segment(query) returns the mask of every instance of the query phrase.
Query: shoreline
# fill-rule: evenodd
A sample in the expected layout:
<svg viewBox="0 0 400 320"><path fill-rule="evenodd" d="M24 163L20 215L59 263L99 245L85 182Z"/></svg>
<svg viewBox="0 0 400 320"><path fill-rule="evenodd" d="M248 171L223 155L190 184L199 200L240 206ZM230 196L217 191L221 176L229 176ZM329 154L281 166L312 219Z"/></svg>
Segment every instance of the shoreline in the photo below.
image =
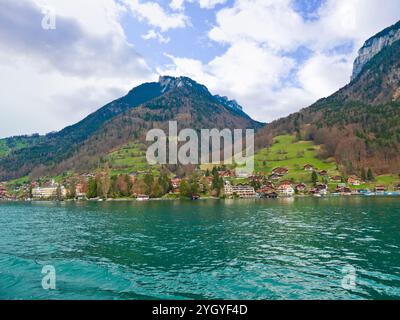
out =
<svg viewBox="0 0 400 320"><path fill-rule="evenodd" d="M393 192L389 194L360 194L356 195L330 194L319 197L316 197L312 195L303 195L285 196L274 198L263 198L259 197L249 198L228 198L206 197L201 198L194 200L189 199L191 198L151 198L147 200L143 201L138 200L135 198L110 198L106 200L94 199L67 199L63 200L43 199L31 199L27 200L9 199L0 199L0 203L11 202L78 202L89 202L98 203L121 202L146 202L179 201L188 201L193 202L211 200L232 200L236 201L247 200L276 200L285 199L308 198L322 199L327 198L352 198L356 197L371 198L371 197L388 198L400 197L400 192Z"/></svg>

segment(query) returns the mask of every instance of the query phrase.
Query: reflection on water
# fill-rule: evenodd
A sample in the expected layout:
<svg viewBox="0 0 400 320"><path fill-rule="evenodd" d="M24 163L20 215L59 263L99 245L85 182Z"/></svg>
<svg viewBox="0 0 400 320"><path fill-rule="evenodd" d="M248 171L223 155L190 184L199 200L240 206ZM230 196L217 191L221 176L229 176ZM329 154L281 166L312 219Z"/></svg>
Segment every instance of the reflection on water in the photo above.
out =
<svg viewBox="0 0 400 320"><path fill-rule="evenodd" d="M290 198L273 200L179 201L152 201L145 203L130 202L76 203L0 203L0 299L139 299L156 298L179 299L206 298L239 299L363 299L400 298L400 251L399 198L334 197L330 198ZM41 284L42 277L41 270L43 265L54 265L57 273L57 290L43 291ZM354 290L345 290L342 286L345 265L355 267L356 277Z"/></svg>

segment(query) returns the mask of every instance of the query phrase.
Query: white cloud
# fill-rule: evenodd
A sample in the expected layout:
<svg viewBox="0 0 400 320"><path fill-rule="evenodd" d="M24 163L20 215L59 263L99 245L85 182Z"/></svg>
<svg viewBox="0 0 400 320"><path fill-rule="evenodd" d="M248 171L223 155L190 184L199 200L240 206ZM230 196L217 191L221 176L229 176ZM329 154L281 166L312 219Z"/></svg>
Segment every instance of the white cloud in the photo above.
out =
<svg viewBox="0 0 400 320"><path fill-rule="evenodd" d="M220 10L217 15L217 24L209 33L209 37L214 41L226 43L233 43L245 39L255 41L259 43L267 43L269 47L279 50L284 49L291 49L295 47L300 43L306 41L309 37L310 27L305 23L300 15L291 8L291 0L285 0L278 1L268 0L252 0L250 1L237 1L234 7Z"/></svg>
<svg viewBox="0 0 400 320"><path fill-rule="evenodd" d="M219 4L223 4L227 2L227 0L199 0L199 4L201 8L205 8L210 9L214 8L215 6Z"/></svg>
<svg viewBox="0 0 400 320"><path fill-rule="evenodd" d="M208 33L210 40L229 46L226 52L207 63L180 57L171 57L172 64L164 68L159 68L159 72L188 75L209 86L214 92L225 94L238 100L249 114L259 120L268 121L287 115L311 104L320 98L330 95L349 81L353 62L358 50L366 39L400 19L400 7L397 0L386 0L384 6L380 0L329 0L319 9L314 20L306 20L293 8L291 0L276 1L272 0L237 0L232 7L223 8L216 14L216 24ZM304 63L296 59L296 51L301 48L307 48L310 54ZM346 45L351 50L341 51L337 49Z"/></svg>
<svg viewBox="0 0 400 320"><path fill-rule="evenodd" d="M185 0L171 0L170 5L170 7L174 10L183 10L184 8L184 4Z"/></svg>
<svg viewBox="0 0 400 320"><path fill-rule="evenodd" d="M145 21L150 25L158 28L163 32L170 30L168 29L182 28L186 27L190 22L188 17L182 13L169 13L164 10L158 3L154 2L142 2L138 0L123 0L124 2L135 16L140 20Z"/></svg>
<svg viewBox="0 0 400 320"><path fill-rule="evenodd" d="M297 76L301 84L302 89L315 99L328 96L334 92L342 85L346 84L349 80L349 74L352 69L353 61L347 57L342 55L327 56L319 53L317 53L310 58L300 69Z"/></svg>
<svg viewBox="0 0 400 320"><path fill-rule="evenodd" d="M56 30L43 30L41 24L43 16L40 5L42 1L30 0L8 0L3 2L0 14L0 87L4 90L0 106L0 111L4 116L0 117L0 137L19 134L36 132L45 133L49 131L56 130L80 120L86 115L131 89L135 85L154 78L145 61L127 41L123 30L118 20L122 8L112 0L88 0L78 6L70 1L46 0L45 4L56 9Z"/></svg>
<svg viewBox="0 0 400 320"><path fill-rule="evenodd" d="M171 0L169 7L170 6L173 10L177 10L181 11L184 10L184 3L187 2L192 3L197 2L200 7L200 8L207 9L211 9L215 8L216 5L224 4L228 1L226 0Z"/></svg>
<svg viewBox="0 0 400 320"><path fill-rule="evenodd" d="M160 42L161 43L166 43L170 42L170 38L168 37L164 37L161 33L157 32L154 30L149 30L146 34L142 35L142 38L145 40L150 40L154 39Z"/></svg>

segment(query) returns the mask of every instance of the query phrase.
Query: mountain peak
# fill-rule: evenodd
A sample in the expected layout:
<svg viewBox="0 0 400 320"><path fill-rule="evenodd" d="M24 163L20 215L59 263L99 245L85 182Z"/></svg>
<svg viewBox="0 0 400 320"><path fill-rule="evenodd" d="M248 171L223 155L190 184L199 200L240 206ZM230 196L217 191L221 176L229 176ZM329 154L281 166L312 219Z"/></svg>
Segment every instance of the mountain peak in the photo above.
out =
<svg viewBox="0 0 400 320"><path fill-rule="evenodd" d="M164 76L160 76L158 82L161 88L161 92L164 93L173 89L186 87L187 88L197 88L201 90L208 94L210 94L208 90L205 86L200 84L188 77L180 76L181 77Z"/></svg>
<svg viewBox="0 0 400 320"><path fill-rule="evenodd" d="M353 73L351 79L354 80L361 72L366 64L374 57L386 47L391 45L396 41L400 40L400 21L395 24L389 27L378 33L366 41L363 46L359 51L359 54L354 63Z"/></svg>

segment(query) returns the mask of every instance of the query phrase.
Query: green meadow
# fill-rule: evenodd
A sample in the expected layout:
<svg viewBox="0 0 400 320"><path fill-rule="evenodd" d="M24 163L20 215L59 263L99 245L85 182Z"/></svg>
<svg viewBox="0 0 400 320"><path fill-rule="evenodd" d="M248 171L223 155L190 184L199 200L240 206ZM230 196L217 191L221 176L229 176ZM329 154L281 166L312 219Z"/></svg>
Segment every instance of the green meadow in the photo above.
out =
<svg viewBox="0 0 400 320"><path fill-rule="evenodd" d="M256 153L255 158L255 171L260 172L267 175L271 174L273 169L279 167L285 167L289 169L289 174L285 176L285 179L292 179L297 182L311 182L311 172L303 170L306 164L312 165L317 171L326 170L329 176L340 175L336 163L333 161L326 161L322 160L317 157L319 146L314 145L313 142L307 141L296 141L295 137L290 135L283 135L274 138L274 143L271 147L263 149Z"/></svg>
<svg viewBox="0 0 400 320"><path fill-rule="evenodd" d="M111 171L113 175L122 174L128 174L134 172L151 171L156 175L159 171L158 166L151 166L147 163L146 156L146 150L144 146L136 143L131 142L124 146L110 153L104 160L109 164Z"/></svg>

